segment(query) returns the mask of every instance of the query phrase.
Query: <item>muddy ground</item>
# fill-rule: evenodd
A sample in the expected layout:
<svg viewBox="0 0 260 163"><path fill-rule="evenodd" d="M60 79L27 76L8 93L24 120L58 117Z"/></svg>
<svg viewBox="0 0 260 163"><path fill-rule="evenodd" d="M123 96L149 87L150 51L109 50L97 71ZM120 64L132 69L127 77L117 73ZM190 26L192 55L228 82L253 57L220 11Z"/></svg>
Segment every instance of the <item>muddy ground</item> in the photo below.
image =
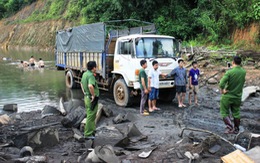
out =
<svg viewBox="0 0 260 163"><path fill-rule="evenodd" d="M183 162L188 162L188 158L184 156L185 151L189 151L200 155L199 159L193 162L204 162L219 163L221 157L235 150L227 143L210 134L186 130L181 138L180 135L183 127L189 127L207 130L219 135L233 143L237 143L247 148L248 138L241 136L235 142L235 135L227 135L223 134L225 126L220 117L219 110L220 95L218 85L214 85L202 84L200 91L199 100L200 106L191 105L186 108L177 108L177 98L170 103L159 101L158 106L162 110L151 113L148 117L139 115L139 108L138 104L125 108L118 107L114 102L111 94L102 91L100 102L107 108L113 110L113 117L102 117L97 126L96 138L94 142L94 146L110 144L114 146L116 142L123 138L121 131L133 122L143 135L147 136L147 140L138 141L136 144L140 150L133 149L122 150L122 148L114 147L115 151L121 161L127 163L131 163L139 162L143 163L154 162L162 163ZM24 144L19 147L11 144L6 147L2 147L7 143L23 139L23 137L16 136L22 133L21 128L36 126L59 122L63 119L63 115L49 116L42 118L40 111L25 113L13 113L8 115L14 120L11 124L0 127L0 162L7 162L8 158L3 156L5 154L18 155L20 150ZM44 147L34 147L34 155L47 156L49 162L57 163L58 162L77 162L78 156L85 156L89 147L90 149L89 141L79 142L73 136L73 132L71 128L66 128L59 124L51 126L51 129L59 131L59 143L55 144L49 144ZM254 97L250 97L245 101L241 107L241 132L248 133L256 133L260 134L260 98L258 93ZM254 66L247 66L247 78L246 85L260 85L260 70L254 69ZM201 71L204 72L201 82L209 76L214 75L214 71L223 69L225 67L217 67L205 68L201 67ZM151 145L158 146L147 159L143 159L137 157L144 149ZM119 113L124 114L128 114L128 122L115 125L112 121ZM214 154L209 153L208 149L217 144L222 148ZM216 75L217 80L221 78L223 73ZM177 153L181 154L184 158L178 158ZM259 145L258 141L253 145Z"/></svg>

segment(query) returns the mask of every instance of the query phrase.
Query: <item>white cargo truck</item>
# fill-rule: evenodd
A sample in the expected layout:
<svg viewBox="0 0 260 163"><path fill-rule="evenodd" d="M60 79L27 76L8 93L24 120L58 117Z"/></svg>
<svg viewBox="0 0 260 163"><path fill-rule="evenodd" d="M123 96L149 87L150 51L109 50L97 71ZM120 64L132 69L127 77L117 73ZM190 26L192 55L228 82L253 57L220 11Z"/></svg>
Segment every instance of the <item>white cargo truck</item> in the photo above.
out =
<svg viewBox="0 0 260 163"><path fill-rule="evenodd" d="M153 24L137 27L118 30L111 30L107 31L110 22L108 23L101 23L89 24L71 28L66 30L58 31L56 37L55 61L57 69L65 70L65 74L66 86L70 88L76 88L80 83L82 75L87 69L86 65L88 61L96 61L97 65L97 70L96 77L100 89L108 91L112 91L114 98L116 104L120 106L126 106L132 103L135 98L140 94L140 85L138 79L138 74L141 67L139 62L143 59L147 60L148 66L146 70L148 75L148 70L152 68L152 61L157 60L159 64L159 69L164 73L170 73L174 68L178 66L176 55L179 53L179 42L174 37L161 35L156 35L156 30ZM160 94L159 98L170 102L175 96L174 78L160 78Z"/></svg>

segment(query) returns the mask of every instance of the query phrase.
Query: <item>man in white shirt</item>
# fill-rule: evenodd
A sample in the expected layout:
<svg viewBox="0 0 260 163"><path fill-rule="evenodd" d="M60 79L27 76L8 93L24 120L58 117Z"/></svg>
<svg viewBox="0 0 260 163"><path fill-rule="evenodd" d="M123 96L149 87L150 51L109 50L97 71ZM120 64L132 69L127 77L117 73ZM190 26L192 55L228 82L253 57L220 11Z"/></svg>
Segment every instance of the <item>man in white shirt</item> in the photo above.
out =
<svg viewBox="0 0 260 163"><path fill-rule="evenodd" d="M152 63L153 67L153 69L150 69L148 75L148 88L150 92L149 95L148 106L149 104L149 112L153 112L155 110L160 110L160 109L156 107L156 100L158 99L159 93L159 77L160 75L164 76L167 74L162 74L160 70L158 70L158 63L155 59Z"/></svg>

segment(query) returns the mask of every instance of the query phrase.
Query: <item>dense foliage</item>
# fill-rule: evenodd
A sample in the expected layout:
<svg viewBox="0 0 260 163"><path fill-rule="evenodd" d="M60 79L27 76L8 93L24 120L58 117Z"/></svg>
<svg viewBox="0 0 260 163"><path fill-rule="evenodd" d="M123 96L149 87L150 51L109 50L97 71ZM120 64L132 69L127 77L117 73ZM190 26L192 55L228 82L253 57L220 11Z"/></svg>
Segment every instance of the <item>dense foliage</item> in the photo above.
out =
<svg viewBox="0 0 260 163"><path fill-rule="evenodd" d="M216 43L221 42L226 44L230 43L229 39L234 28L244 28L250 23L255 22L259 22L260 18L260 4L259 0L165 0L161 1L157 0L133 0L129 1L123 0L43 0L46 6L40 10L34 11L32 15L26 19L19 22L22 23L37 21L42 21L50 19L64 19L75 22L77 24L83 24L103 21L123 19L135 19L152 22L156 23L158 30L161 34L165 34L175 36L184 40L191 39L198 39L205 42L211 42ZM0 18L6 17L12 15L26 5L30 4L36 0L0 0ZM260 39L259 36L255 36L256 39Z"/></svg>
<svg viewBox="0 0 260 163"><path fill-rule="evenodd" d="M4 17L8 16L15 13L21 9L25 6L32 3L33 2L37 1L35 0L0 0L0 19Z"/></svg>

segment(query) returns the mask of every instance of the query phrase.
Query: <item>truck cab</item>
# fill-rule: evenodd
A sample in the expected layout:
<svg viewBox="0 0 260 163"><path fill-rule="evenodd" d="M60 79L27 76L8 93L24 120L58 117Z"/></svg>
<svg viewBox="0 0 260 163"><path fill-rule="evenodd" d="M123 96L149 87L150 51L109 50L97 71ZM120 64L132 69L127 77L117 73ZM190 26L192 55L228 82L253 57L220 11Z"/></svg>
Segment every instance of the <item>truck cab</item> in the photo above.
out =
<svg viewBox="0 0 260 163"><path fill-rule="evenodd" d="M153 69L152 63L155 59L159 64L159 69L162 73L169 74L172 70L178 66L176 54L179 52L179 44L177 40L173 37L161 35L150 35L135 34L130 36L119 37L116 42L114 57L114 68L112 72L115 75L121 75L121 79L119 79L115 82L113 92L116 103L121 106L124 106L131 102L131 97L136 95L140 88L140 84L138 80L138 76L140 68L140 61L144 59L147 61L148 66L146 70L147 76L149 70ZM160 78L159 85L160 93L160 97L169 101L175 97L174 80L172 77L167 79Z"/></svg>

